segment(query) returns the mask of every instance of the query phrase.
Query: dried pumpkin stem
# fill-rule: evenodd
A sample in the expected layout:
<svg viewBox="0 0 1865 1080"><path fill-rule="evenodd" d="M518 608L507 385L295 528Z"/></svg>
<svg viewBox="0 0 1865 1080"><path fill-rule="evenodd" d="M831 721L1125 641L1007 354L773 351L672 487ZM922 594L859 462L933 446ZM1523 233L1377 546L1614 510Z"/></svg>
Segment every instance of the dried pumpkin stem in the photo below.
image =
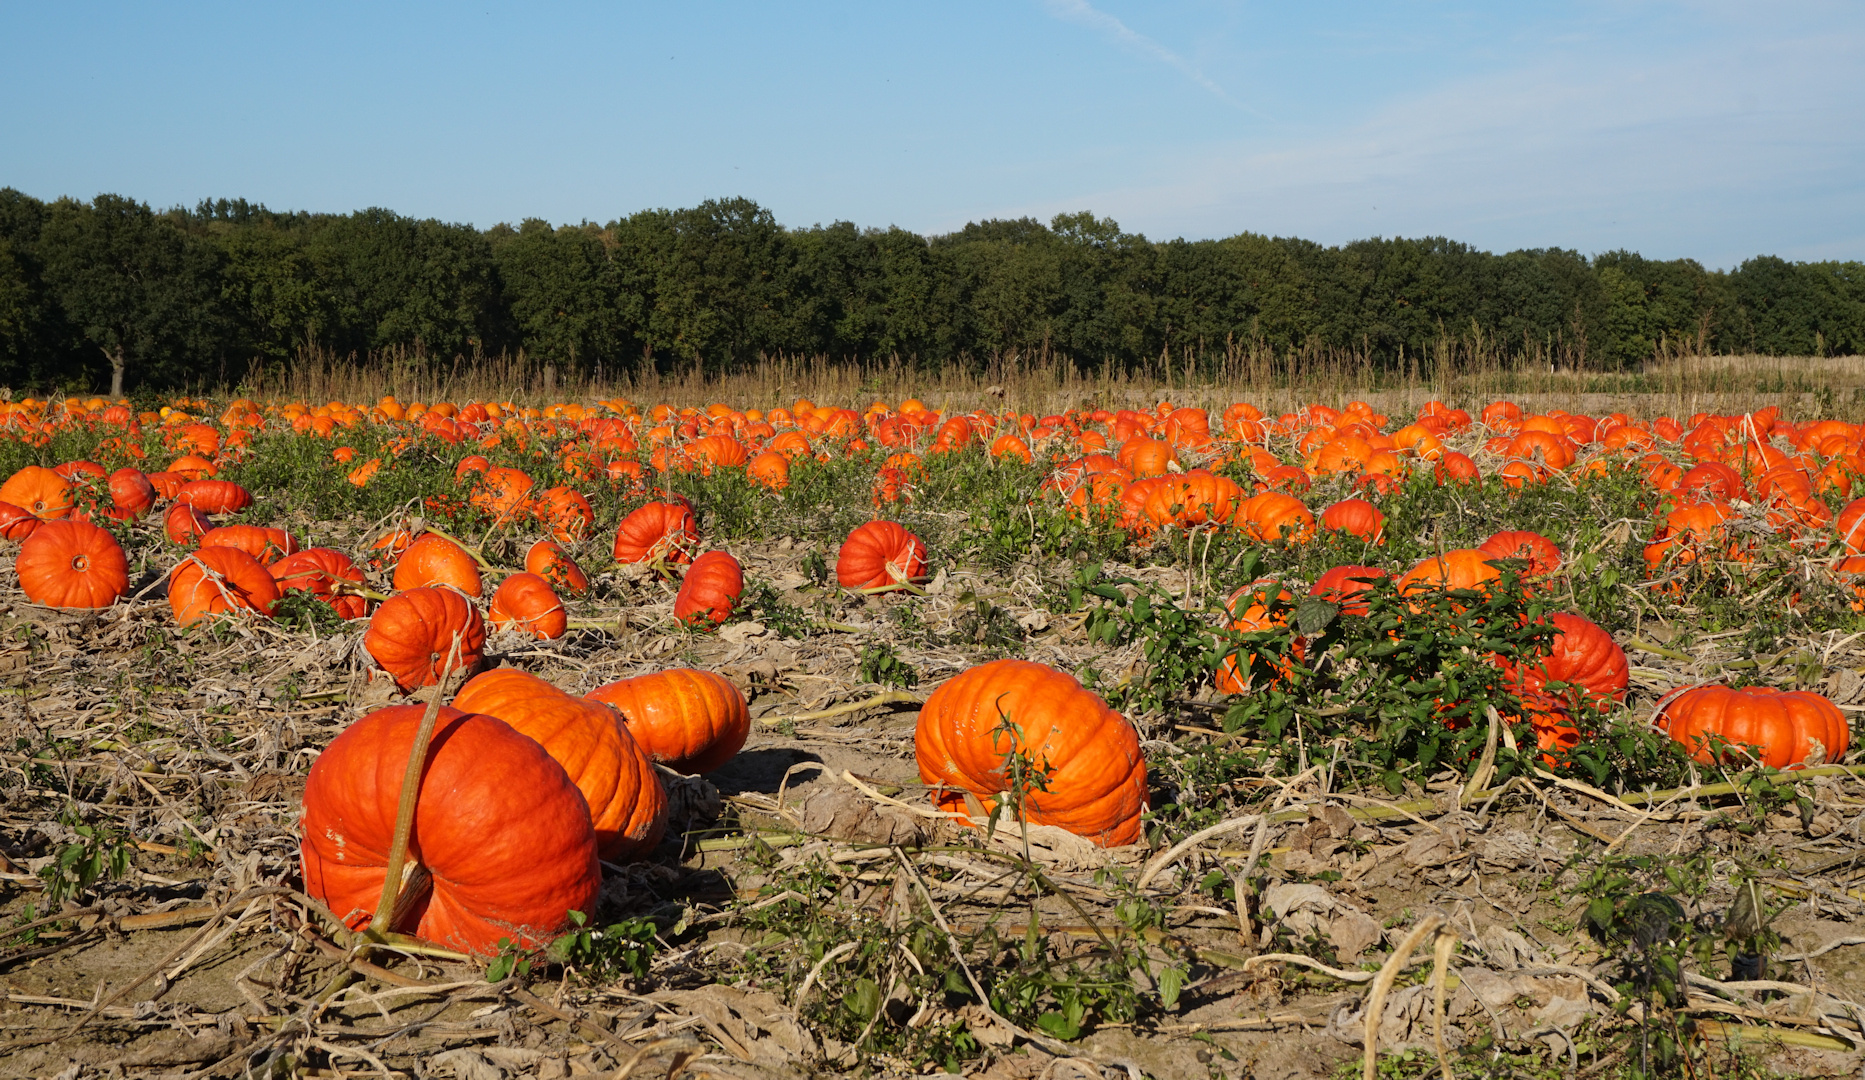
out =
<svg viewBox="0 0 1865 1080"><path fill-rule="evenodd" d="M445 662L437 677L431 697L416 733L409 755L399 799L382 894L366 933L372 941L385 942L401 900L401 886L419 791L425 770L426 758L449 679L459 660L462 637L456 630Z"/></svg>

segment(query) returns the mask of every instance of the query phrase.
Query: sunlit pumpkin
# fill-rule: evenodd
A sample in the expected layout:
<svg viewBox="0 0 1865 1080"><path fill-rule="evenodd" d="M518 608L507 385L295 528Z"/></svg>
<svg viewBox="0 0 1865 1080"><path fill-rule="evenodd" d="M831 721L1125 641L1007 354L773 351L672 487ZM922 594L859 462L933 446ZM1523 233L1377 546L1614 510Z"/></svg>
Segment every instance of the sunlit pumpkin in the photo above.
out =
<svg viewBox="0 0 1865 1080"><path fill-rule="evenodd" d="M1849 727L1841 711L1823 696L1807 691L1785 692L1765 686L1734 687L1710 683L1686 689L1663 704L1655 722L1701 763L1742 763L1748 759L1743 747L1754 747L1754 760L1773 769L1792 769L1840 761L1849 747ZM1717 753L1718 742L1726 749Z"/></svg>

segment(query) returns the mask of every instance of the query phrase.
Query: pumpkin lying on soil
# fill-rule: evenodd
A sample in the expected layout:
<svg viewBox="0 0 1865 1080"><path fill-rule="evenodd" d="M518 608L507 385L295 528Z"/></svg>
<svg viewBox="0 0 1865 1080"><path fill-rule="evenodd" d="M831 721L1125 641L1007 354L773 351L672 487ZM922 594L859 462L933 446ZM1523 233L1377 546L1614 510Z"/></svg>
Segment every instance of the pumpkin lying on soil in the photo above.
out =
<svg viewBox="0 0 1865 1080"><path fill-rule="evenodd" d="M448 948L480 955L497 953L502 938L524 949L542 946L568 927L571 910L593 915L601 879L595 838L586 801L560 764L537 742L498 719L442 707L439 713L414 814L407 855L419 869L404 881L404 913L389 926ZM354 930L368 925L381 897L406 766L424 709L409 705L382 709L363 717L337 736L312 765L303 796L301 867L306 890Z"/></svg>

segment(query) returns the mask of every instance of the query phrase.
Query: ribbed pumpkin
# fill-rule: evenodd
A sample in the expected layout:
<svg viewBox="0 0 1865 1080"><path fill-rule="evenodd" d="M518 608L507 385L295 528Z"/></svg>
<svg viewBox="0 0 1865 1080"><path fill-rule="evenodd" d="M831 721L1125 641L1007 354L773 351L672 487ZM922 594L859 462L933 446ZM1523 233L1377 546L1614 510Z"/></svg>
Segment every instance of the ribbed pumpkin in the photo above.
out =
<svg viewBox="0 0 1865 1080"><path fill-rule="evenodd" d="M1563 559L1560 547L1552 540L1538 533L1526 530L1503 530L1490 536L1475 548L1493 559L1522 559L1528 564L1523 572L1524 576L1540 577L1555 573L1560 569Z"/></svg>
<svg viewBox="0 0 1865 1080"><path fill-rule="evenodd" d="M335 583L340 580L360 587L365 581L363 573L348 556L334 549L318 547L299 551L272 564L270 570L282 594L289 590L308 591L326 603L344 620L359 618L367 613L367 600L358 594L334 592Z"/></svg>
<svg viewBox="0 0 1865 1080"><path fill-rule="evenodd" d="M392 579L394 589L398 592L432 586L450 586L471 597L483 596L483 584L478 564L464 548L447 538L428 531L415 539L397 560Z"/></svg>
<svg viewBox="0 0 1865 1080"><path fill-rule="evenodd" d="M1490 563L1491 555L1475 549L1455 549L1440 556L1421 560L1397 582L1400 593L1411 595L1434 588L1487 591L1487 583L1500 577L1502 573Z"/></svg>
<svg viewBox="0 0 1865 1080"><path fill-rule="evenodd" d="M919 538L895 522L875 519L853 529L839 549L836 564L837 580L844 588L857 589L879 588L923 579L926 573L926 547Z"/></svg>
<svg viewBox="0 0 1865 1080"><path fill-rule="evenodd" d="M742 569L735 557L725 551L709 551L698 556L687 571L675 600L674 615L680 622L702 627L716 626L730 618L744 587Z"/></svg>
<svg viewBox="0 0 1865 1080"><path fill-rule="evenodd" d="M439 714L414 814L407 855L424 871L404 880L404 887L426 889L392 930L413 934L447 948L484 955L497 952L501 937L524 949L542 946L567 927L570 910L593 916L601 880L596 844L587 804L565 771L540 745L501 720L442 707ZM360 719L337 736L311 766L303 798L301 866L306 891L354 929L367 926L381 897L405 770L424 708L410 705L381 709Z"/></svg>
<svg viewBox="0 0 1865 1080"><path fill-rule="evenodd" d="M245 551L232 547L207 547L188 555L171 571L168 584L168 597L178 625L189 627L204 618L247 611L270 617L279 595L277 584L269 570Z"/></svg>
<svg viewBox="0 0 1865 1080"><path fill-rule="evenodd" d="M506 667L475 676L460 689L452 704L455 708L497 717L539 743L560 764L584 796L590 811L600 857L613 862L647 853L658 844L666 828L667 797L650 761L613 709L601 703L570 695L538 677Z"/></svg>
<svg viewBox="0 0 1865 1080"><path fill-rule="evenodd" d="M1502 661L1506 682L1533 713L1556 708L1566 710L1571 694L1550 695L1545 684L1557 682L1580 688L1581 699L1602 712L1625 697L1629 684L1629 662L1623 650L1603 628L1580 614L1561 612L1547 618L1557 631L1549 643L1549 655L1525 666Z"/></svg>
<svg viewBox="0 0 1865 1080"><path fill-rule="evenodd" d="M174 496L177 501L189 503L202 512L209 515L236 513L252 505L252 497L247 490L235 482L215 479L198 479L182 484Z"/></svg>
<svg viewBox="0 0 1865 1080"><path fill-rule="evenodd" d="M198 547L230 547L242 550L264 565L269 565L284 556L295 554L299 549L297 541L284 530L247 524L237 524L213 528L199 536Z"/></svg>
<svg viewBox="0 0 1865 1080"><path fill-rule="evenodd" d="M73 520L42 521L22 543L15 564L21 587L33 603L52 607L92 609L107 607L128 592L127 560L122 548L109 532L88 522Z"/></svg>
<svg viewBox="0 0 1865 1080"><path fill-rule="evenodd" d="M364 648L404 691L437 683L457 632L460 638L458 666L468 673L477 671L482 664L485 635L483 621L476 607L457 591L442 587L412 589L390 598L377 608L363 637Z"/></svg>
<svg viewBox="0 0 1865 1080"><path fill-rule="evenodd" d="M1309 595L1339 605L1341 615L1367 616L1370 610L1369 604L1359 598L1372 589L1376 581L1388 579L1391 575L1381 568L1357 564L1348 564L1330 568L1318 577L1309 589Z"/></svg>
<svg viewBox="0 0 1865 1080"><path fill-rule="evenodd" d="M547 580L539 575L526 572L508 575L495 590L487 616L494 627L532 634L541 639L552 640L563 636L567 628L567 614L560 599Z"/></svg>
<svg viewBox="0 0 1865 1080"><path fill-rule="evenodd" d="M1141 815L1149 803L1145 765L1135 730L1121 715L1067 674L1034 662L1006 658L969 669L938 687L922 707L914 739L921 781L945 788L933 797L942 810L964 811L967 791L989 809L1010 784L1005 767L1008 756L1015 752L1044 773L1046 790L1028 790L1023 799L1029 823L1058 826L1108 848L1132 844L1141 840Z"/></svg>
<svg viewBox="0 0 1865 1080"><path fill-rule="evenodd" d="M539 495L532 505L533 513L550 528L553 538L562 543L574 543L587 535L594 522L593 508L581 493L572 488L560 486L547 489Z"/></svg>
<svg viewBox="0 0 1865 1080"><path fill-rule="evenodd" d="M545 578L559 594L582 595L589 589L588 579L580 567L563 547L553 540L539 540L527 550L524 567L525 571Z"/></svg>
<svg viewBox="0 0 1865 1080"><path fill-rule="evenodd" d="M613 556L619 563L636 563L662 561L673 563L687 562L691 557L690 551L698 539L692 510L687 504L678 502L654 502L643 505L627 515L619 525L613 546Z"/></svg>
<svg viewBox="0 0 1865 1080"><path fill-rule="evenodd" d="M722 675L691 669L673 669L609 683L584 695L618 710L641 749L652 759L682 773L696 774L714 771L737 754L749 734L748 704L739 689Z"/></svg>
<svg viewBox="0 0 1865 1080"><path fill-rule="evenodd" d="M20 507L42 520L50 520L65 517L72 504L70 483L51 469L35 465L29 465L20 469L0 485L0 502L7 502Z"/></svg>
<svg viewBox="0 0 1865 1080"><path fill-rule="evenodd" d="M119 520L138 520L152 509L156 496L155 488L143 472L133 467L125 466L110 474L108 484L112 500L110 516Z"/></svg>
<svg viewBox="0 0 1865 1080"><path fill-rule="evenodd" d="M1325 508L1320 517L1321 526L1329 530L1346 532L1374 544L1384 544L1383 526L1384 514L1371 503L1362 499L1350 498L1341 500Z"/></svg>
<svg viewBox="0 0 1865 1080"><path fill-rule="evenodd" d="M1231 524L1246 496L1235 482L1204 470L1196 470L1190 473L1163 478L1147 495L1142 510L1146 523L1157 530L1174 525L1188 529L1210 524Z"/></svg>
<svg viewBox="0 0 1865 1080"><path fill-rule="evenodd" d="M1760 763L1776 769L1790 769L1841 761L1849 745L1849 728L1841 711L1823 696L1807 691L1785 692L1762 686L1737 688L1713 683L1689 688L1669 700L1660 711L1655 722L1702 764L1718 760L1710 745L1714 736L1730 747L1754 746ZM1723 756L1732 763L1745 761L1747 757L1732 749Z"/></svg>
<svg viewBox="0 0 1865 1080"><path fill-rule="evenodd" d="M1301 500L1281 491L1270 490L1259 493L1247 499L1238 508L1238 519L1246 524L1248 534L1265 542L1284 540L1297 543L1304 542L1312 536L1316 519Z"/></svg>

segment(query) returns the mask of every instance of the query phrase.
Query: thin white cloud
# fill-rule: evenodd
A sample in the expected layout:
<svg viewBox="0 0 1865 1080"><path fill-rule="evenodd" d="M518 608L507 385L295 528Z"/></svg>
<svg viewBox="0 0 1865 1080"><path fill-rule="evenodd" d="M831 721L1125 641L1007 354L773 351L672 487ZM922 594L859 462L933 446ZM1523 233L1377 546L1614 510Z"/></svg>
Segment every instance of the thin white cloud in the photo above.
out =
<svg viewBox="0 0 1865 1080"><path fill-rule="evenodd" d="M1043 7L1054 17L1098 31L1118 44L1132 51L1170 66L1199 86L1232 107L1247 112L1255 112L1233 97L1192 62L1153 39L1133 30L1117 17L1097 9L1085 0L1042 0Z"/></svg>
<svg viewBox="0 0 1865 1080"><path fill-rule="evenodd" d="M1579 60L1567 55L1380 101L1351 126L1284 133L1282 137L1220 140L1148 158L1149 168L1125 181L1030 203L1010 212L1037 214L1088 206L1150 236L1224 236L1244 230L1297 235L1330 243L1371 235L1446 235L1494 249L1551 245L1595 251L1627 246L1661 258L1687 254L1724 267L1762 250L1800 258L1856 256L1865 233L1854 176L1865 159L1865 103L1845 89L1860 70L1861 35L1842 31L1825 36L1737 44L1710 55L1673 55L1630 65L1614 54Z"/></svg>

